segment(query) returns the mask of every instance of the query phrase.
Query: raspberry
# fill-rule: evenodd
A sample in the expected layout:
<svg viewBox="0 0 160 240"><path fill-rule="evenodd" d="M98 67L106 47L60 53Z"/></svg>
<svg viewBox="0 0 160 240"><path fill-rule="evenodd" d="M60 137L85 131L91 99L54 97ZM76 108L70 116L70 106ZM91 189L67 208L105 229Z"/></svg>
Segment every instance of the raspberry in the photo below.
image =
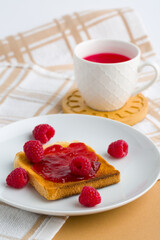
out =
<svg viewBox="0 0 160 240"><path fill-rule="evenodd" d="M43 147L40 141L35 140L31 140L27 142L26 142L23 147L23 149L27 158L33 163L36 163L41 161L43 157L43 153L44 153Z"/></svg>
<svg viewBox="0 0 160 240"><path fill-rule="evenodd" d="M118 140L116 141L111 143L108 148L108 155L109 153L112 157L119 158L125 157L128 153L128 144L123 140Z"/></svg>
<svg viewBox="0 0 160 240"><path fill-rule="evenodd" d="M84 186L79 197L79 202L83 205L87 207L92 207L100 203L101 203L101 197L98 191L94 188L89 186L85 186L85 188Z"/></svg>
<svg viewBox="0 0 160 240"><path fill-rule="evenodd" d="M35 139L40 141L43 144L47 143L50 139L54 136L55 132L54 128L47 124L39 124L41 125L37 125L34 129L33 132L32 132Z"/></svg>
<svg viewBox="0 0 160 240"><path fill-rule="evenodd" d="M15 169L8 175L6 179L6 183L10 186L14 188L22 188L28 183L29 179L29 178L26 171L22 168L17 168Z"/></svg>
<svg viewBox="0 0 160 240"><path fill-rule="evenodd" d="M70 164L70 169L73 174L81 176L88 176L91 170L91 163L89 159L85 157L81 156L78 156L74 158Z"/></svg>

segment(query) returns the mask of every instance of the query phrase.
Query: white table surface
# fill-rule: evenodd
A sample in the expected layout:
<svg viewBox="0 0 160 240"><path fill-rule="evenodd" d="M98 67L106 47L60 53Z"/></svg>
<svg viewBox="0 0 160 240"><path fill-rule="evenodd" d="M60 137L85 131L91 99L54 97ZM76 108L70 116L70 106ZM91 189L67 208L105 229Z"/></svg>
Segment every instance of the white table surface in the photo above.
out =
<svg viewBox="0 0 160 240"><path fill-rule="evenodd" d="M106 8L129 7L133 7L138 11L142 18L152 42L154 49L160 56L160 0L0 0L0 38L2 39L6 36L16 34L17 32L21 32L46 23L50 21L55 17L59 17L64 14L68 14L76 11L80 11L88 9L102 9Z"/></svg>

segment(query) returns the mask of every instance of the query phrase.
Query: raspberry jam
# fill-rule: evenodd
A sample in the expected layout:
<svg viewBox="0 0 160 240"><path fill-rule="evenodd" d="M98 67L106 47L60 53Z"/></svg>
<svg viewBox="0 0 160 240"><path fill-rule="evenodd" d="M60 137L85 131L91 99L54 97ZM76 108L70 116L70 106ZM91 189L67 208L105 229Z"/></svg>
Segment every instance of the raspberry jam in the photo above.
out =
<svg viewBox="0 0 160 240"><path fill-rule="evenodd" d="M97 157L95 153L91 151L90 152L84 143L71 143L68 147L64 148L61 146L57 144L49 147L44 150L44 156L41 162L40 162L33 164L32 169L37 173L43 177L44 179L49 180L55 182L59 182L63 183L73 181L78 181L87 179L94 178L99 168L101 163L99 162ZM88 158L91 162L91 170L88 176L87 177L75 175L71 173L70 166L71 161L78 156L83 156Z"/></svg>

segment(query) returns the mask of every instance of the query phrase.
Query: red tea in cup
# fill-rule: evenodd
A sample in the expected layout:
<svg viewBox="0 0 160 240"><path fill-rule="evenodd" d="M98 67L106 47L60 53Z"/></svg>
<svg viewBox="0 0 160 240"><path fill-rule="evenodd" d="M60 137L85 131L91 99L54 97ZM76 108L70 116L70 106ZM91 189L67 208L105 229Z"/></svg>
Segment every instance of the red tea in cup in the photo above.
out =
<svg viewBox="0 0 160 240"><path fill-rule="evenodd" d="M84 57L85 60L98 63L117 63L124 62L130 60L130 58L126 56L120 54L114 53L97 53L99 54L95 54Z"/></svg>

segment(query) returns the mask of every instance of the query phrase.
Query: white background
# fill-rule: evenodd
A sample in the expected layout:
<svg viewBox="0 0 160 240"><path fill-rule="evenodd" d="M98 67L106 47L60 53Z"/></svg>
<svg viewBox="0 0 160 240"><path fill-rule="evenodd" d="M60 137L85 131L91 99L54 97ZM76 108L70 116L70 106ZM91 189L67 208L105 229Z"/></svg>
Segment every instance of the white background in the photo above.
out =
<svg viewBox="0 0 160 240"><path fill-rule="evenodd" d="M75 11L80 11L88 9L102 9L124 7L131 7L135 8L142 18L152 42L154 48L160 56L160 0L0 0L0 38L2 39L6 36L11 35L28 30L32 28L48 22L55 18L65 14L71 13Z"/></svg>

